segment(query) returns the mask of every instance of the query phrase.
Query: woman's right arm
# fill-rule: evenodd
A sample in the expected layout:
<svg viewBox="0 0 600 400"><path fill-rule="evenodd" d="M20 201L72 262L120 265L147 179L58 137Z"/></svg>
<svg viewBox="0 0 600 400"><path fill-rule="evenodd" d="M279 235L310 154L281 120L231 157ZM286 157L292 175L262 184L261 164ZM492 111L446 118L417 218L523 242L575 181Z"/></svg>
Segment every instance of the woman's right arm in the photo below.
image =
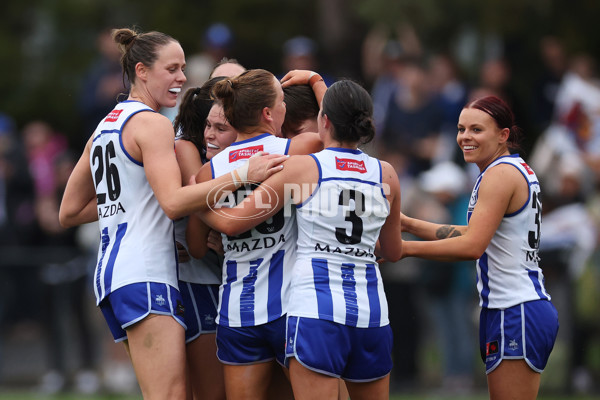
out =
<svg viewBox="0 0 600 400"><path fill-rule="evenodd" d="M98 220L98 216L96 194L90 166L90 152L92 141L92 137L90 137L80 158L70 176L61 202L59 213L59 223L65 228L91 222Z"/></svg>
<svg viewBox="0 0 600 400"><path fill-rule="evenodd" d="M434 223L409 217L402 213L401 214L402 231L409 233L419 238L426 240L435 240L444 239L457 236L464 235L467 229L466 225L446 225Z"/></svg>
<svg viewBox="0 0 600 400"><path fill-rule="evenodd" d="M239 176L240 169L236 170L237 178L230 174L224 175L209 182L205 182L187 186L182 186L181 177L181 171L177 162L174 150L174 132L170 121L163 116L155 113L139 113L128 122L126 135L133 135L134 144L127 137L123 138L127 150L140 153L148 181L160 205L167 216L172 219L176 219L206 208L214 203L218 198L219 193L227 191L233 191L240 186L241 182L250 179L260 181L281 169L278 165L288 157L273 155L262 157L252 158L247 166L247 175Z"/></svg>

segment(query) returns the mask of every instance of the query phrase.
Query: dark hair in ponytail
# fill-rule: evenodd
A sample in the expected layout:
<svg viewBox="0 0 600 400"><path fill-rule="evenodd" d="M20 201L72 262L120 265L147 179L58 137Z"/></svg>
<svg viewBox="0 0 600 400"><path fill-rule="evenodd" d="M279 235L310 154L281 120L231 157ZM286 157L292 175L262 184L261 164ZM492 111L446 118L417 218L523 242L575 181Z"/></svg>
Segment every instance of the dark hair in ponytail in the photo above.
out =
<svg viewBox="0 0 600 400"><path fill-rule="evenodd" d="M204 135L204 131L208 114L214 102L210 94L215 83L223 79L223 77L216 77L207 81L200 87L189 88L185 93L179 108L179 111L174 121L175 134L179 137L194 143L201 153L205 150Z"/></svg>
<svg viewBox="0 0 600 400"><path fill-rule="evenodd" d="M372 100L368 92L360 85L350 80L342 80L335 83L328 88L324 96L322 104L322 112L331 122L334 128L332 135L333 139L342 142L359 142L363 144L369 142L374 138L375 132L373 117L373 107Z"/></svg>

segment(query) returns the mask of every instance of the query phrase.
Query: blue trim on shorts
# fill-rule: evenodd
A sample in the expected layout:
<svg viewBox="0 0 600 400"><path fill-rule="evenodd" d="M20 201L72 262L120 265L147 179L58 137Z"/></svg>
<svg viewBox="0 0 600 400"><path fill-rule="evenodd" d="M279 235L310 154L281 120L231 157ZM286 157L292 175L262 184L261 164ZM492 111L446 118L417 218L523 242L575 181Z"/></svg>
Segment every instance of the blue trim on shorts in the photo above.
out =
<svg viewBox="0 0 600 400"><path fill-rule="evenodd" d="M480 351L482 359L486 366L486 374L490 373L500 364L503 359L524 359L531 369L539 373L543 371L553 348L559 329L558 313L551 302L547 300L536 300L523 303L504 309L492 309L482 308L480 315Z"/></svg>
<svg viewBox="0 0 600 400"><path fill-rule="evenodd" d="M391 355L393 343L393 334L389 325L371 328L358 328L320 319L289 316L287 325L286 340L286 365L289 365L289 358L293 357L307 369L329 376L335 377L354 382L371 382L382 378L388 375L392 368L392 360Z"/></svg>
<svg viewBox="0 0 600 400"><path fill-rule="evenodd" d="M219 284L200 284L183 281L179 281L179 289L181 294L184 307L184 320L187 326L186 335L186 343L189 343L196 339L200 336L206 334L216 334L216 323L218 300Z"/></svg>
<svg viewBox="0 0 600 400"><path fill-rule="evenodd" d="M186 330L186 325L184 321L184 308L181 295L177 289L164 283L148 282L142 282L124 286L112 292L99 305L115 341L119 342L127 339L126 329L151 314L170 315Z"/></svg>

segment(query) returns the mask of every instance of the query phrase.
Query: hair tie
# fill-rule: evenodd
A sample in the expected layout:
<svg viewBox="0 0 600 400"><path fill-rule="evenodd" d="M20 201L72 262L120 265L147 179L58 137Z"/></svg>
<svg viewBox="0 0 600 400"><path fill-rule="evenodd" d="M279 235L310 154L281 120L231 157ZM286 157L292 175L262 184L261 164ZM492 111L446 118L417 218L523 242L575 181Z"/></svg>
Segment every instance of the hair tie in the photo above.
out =
<svg viewBox="0 0 600 400"><path fill-rule="evenodd" d="M233 82L229 79L226 80L228 84L229 84L232 89L233 89Z"/></svg>
<svg viewBox="0 0 600 400"><path fill-rule="evenodd" d="M137 33L133 32L131 36L123 41L123 45L128 48L130 48L133 44L136 39L137 39L138 35Z"/></svg>

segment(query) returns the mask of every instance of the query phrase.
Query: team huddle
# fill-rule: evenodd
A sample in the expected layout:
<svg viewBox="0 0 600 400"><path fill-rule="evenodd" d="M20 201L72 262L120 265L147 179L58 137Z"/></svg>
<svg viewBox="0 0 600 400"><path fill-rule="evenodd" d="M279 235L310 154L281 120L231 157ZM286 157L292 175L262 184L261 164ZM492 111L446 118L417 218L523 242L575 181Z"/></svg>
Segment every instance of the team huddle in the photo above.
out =
<svg viewBox="0 0 600 400"><path fill-rule="evenodd" d="M401 212L401 188L397 173L390 164L366 154L359 148L375 137L372 97L360 84L344 79L327 86L316 71L292 70L280 80L264 69L246 69L234 62L219 64L204 85L180 93L185 81L185 55L178 41L160 32L139 33L129 29L115 29L112 36L122 50L122 69L130 84L128 99L117 104L92 134L68 182L60 209L60 223L67 227L98 220L101 240L93 283L97 301L116 342L124 342L145 399L339 399L388 399L393 339L379 263L411 256L444 261L477 260L477 287L480 298L480 347L491 399L536 398L541 377L558 333L558 316L546 290L538 256L541 208L539 181L524 160L515 153L519 134L510 107L493 95L467 103L459 116L457 139L465 160L480 168L467 212L468 226L445 226L409 217ZM162 107L180 107L174 123L158 112ZM402 240L403 231L424 240Z"/></svg>

